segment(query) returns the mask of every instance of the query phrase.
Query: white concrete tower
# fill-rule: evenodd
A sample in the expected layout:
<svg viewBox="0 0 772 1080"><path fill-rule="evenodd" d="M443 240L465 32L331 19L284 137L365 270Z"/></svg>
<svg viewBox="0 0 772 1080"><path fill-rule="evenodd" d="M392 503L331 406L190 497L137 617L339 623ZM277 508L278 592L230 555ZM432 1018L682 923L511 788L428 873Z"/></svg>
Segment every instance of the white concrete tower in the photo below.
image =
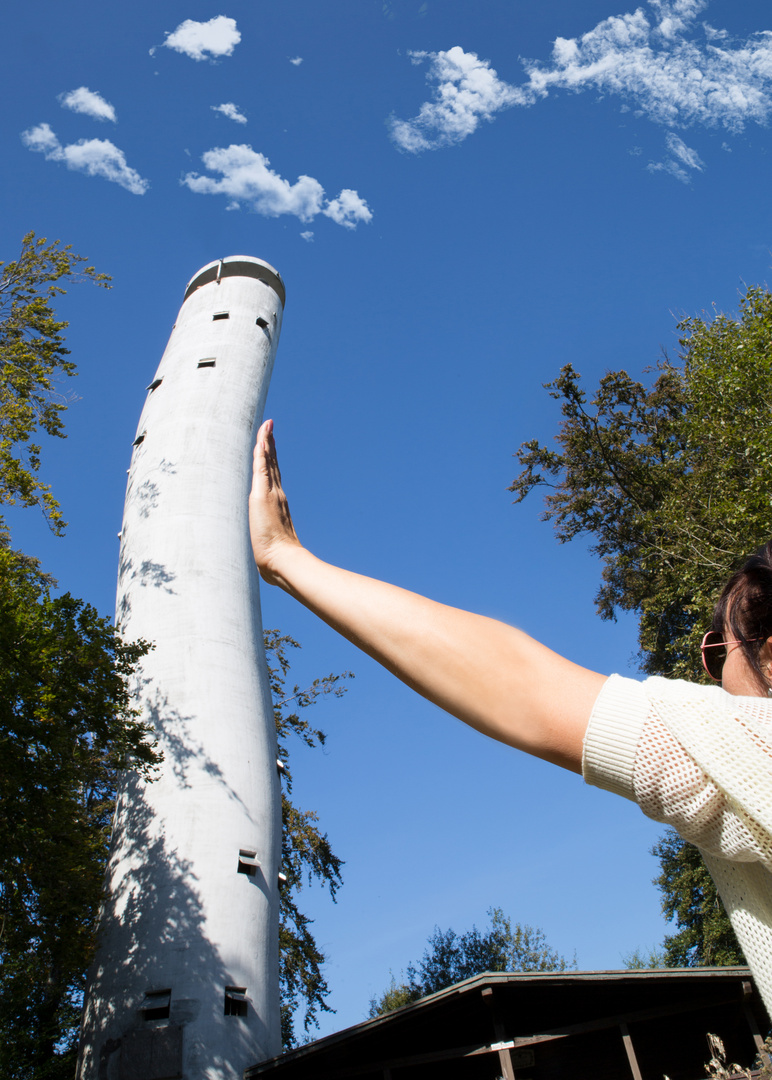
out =
<svg viewBox="0 0 772 1080"><path fill-rule="evenodd" d="M78 1077L85 1080L239 1080L245 1067L280 1051L278 975L278 883L280 848L280 795L274 723L263 650L257 575L250 549L247 510L253 444L263 408L279 336L285 292L279 273L260 259L236 256L207 265L192 280L143 409L133 450L122 531L116 622L125 640L143 638L154 643L137 676L135 699L144 719L154 722L164 758L159 779L149 785L131 776L119 799L99 950L89 979Z"/></svg>

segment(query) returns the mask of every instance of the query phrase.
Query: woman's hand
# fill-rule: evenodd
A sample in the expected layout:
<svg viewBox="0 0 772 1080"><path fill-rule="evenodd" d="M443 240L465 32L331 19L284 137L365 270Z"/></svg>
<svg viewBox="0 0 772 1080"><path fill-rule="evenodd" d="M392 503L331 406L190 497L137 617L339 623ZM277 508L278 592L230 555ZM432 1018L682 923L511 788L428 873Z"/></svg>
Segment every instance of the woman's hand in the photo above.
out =
<svg viewBox="0 0 772 1080"><path fill-rule="evenodd" d="M582 741L590 713L605 677L575 665L511 626L431 601L401 588L338 568L319 559L301 545L294 530L277 463L270 419L260 428L255 449L253 483L249 509L253 551L262 577L269 583L278 585L419 693L488 736L577 772L581 770Z"/></svg>
<svg viewBox="0 0 772 1080"><path fill-rule="evenodd" d="M249 516L251 537L254 556L260 573L264 580L271 584L281 584L281 576L278 570L282 552L289 546L296 548L300 546L292 521L286 496L282 487L273 434L273 421L269 419L263 423L258 432L253 459L253 479L249 502Z"/></svg>

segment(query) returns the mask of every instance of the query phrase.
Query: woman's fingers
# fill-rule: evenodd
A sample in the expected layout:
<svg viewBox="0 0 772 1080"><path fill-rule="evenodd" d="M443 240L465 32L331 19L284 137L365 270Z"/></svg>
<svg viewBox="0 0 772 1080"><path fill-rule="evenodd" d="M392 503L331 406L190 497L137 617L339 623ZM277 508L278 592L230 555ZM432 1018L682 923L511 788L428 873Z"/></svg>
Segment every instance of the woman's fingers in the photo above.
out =
<svg viewBox="0 0 772 1080"><path fill-rule="evenodd" d="M249 502L250 529L254 556L259 570L265 580L275 583L273 565L282 546L288 543L297 545L298 541L289 510L288 501L282 487L273 433L273 421L269 419L259 428L254 455L252 489Z"/></svg>

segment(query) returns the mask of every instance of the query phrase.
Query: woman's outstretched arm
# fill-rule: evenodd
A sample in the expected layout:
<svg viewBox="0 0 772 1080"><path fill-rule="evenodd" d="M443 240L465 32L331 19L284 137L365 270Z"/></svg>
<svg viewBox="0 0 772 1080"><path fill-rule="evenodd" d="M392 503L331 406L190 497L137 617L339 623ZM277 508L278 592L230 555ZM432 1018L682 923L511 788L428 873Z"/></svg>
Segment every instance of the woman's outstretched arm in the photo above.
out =
<svg viewBox="0 0 772 1080"><path fill-rule="evenodd" d="M591 709L606 677L570 662L518 630L504 623L437 603L409 591L324 563L302 546L295 533L276 458L272 420L261 426L255 448L250 513L253 552L262 577L269 583L278 585L419 693L479 731L512 746L577 772L581 770L582 743Z"/></svg>

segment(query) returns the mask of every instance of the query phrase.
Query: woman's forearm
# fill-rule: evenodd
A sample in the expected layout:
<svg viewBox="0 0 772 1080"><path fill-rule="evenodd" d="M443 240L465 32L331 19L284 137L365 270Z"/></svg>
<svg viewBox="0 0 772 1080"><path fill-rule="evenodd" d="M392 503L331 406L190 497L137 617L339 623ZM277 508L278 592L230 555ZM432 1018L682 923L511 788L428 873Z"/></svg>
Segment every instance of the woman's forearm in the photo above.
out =
<svg viewBox="0 0 772 1080"><path fill-rule="evenodd" d="M489 736L573 770L580 771L582 742L589 714L605 677L573 664L515 628L495 620L440 604L404 589L326 564L300 546L287 550L275 568L276 583L424 697Z"/></svg>
<svg viewBox="0 0 772 1080"><path fill-rule="evenodd" d="M257 563L265 579L281 587L420 694L487 735L572 770L580 772L582 742L590 712L605 677L575 665L508 624L443 605L403 589L324 563L299 544L289 514L269 429L261 432L255 454L255 479L250 505L253 542Z"/></svg>

